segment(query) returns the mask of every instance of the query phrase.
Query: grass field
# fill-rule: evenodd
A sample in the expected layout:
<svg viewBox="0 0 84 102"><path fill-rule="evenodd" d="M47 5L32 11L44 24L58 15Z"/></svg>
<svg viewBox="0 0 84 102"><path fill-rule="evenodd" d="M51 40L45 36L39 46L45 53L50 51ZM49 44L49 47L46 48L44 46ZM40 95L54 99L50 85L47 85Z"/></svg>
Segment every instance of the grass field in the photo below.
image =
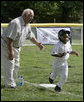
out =
<svg viewBox="0 0 84 102"><path fill-rule="evenodd" d="M67 82L64 85L62 89L62 92L56 92L55 93L54 88L47 88L49 89L44 88L36 87L31 84L25 83L24 82L24 86L17 86L17 89L8 89L4 88L3 71L1 67L1 101L83 101L83 46L81 45L74 45L72 46L73 50L74 50L78 51L80 55L78 57L74 55L70 55L70 57L68 61L69 65L69 73ZM50 53L53 47L52 45L46 45L46 49L45 49L42 51L39 50L37 46L34 46L22 47L22 49L20 57L20 68L18 74L18 75L22 75L25 81L32 83L40 84L45 83L49 83L48 78L49 78L49 74L52 70L52 65L54 56L53 58L50 54ZM56 84L59 79L58 77L58 79L54 81L54 84Z"/></svg>

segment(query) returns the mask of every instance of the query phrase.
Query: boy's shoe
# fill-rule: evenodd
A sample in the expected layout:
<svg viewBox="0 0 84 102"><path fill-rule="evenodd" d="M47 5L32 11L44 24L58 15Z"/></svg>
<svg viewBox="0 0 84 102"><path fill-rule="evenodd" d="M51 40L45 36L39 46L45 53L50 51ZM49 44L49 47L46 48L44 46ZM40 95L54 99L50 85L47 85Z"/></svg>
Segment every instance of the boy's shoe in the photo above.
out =
<svg viewBox="0 0 84 102"><path fill-rule="evenodd" d="M60 92L61 90L61 88L60 87L56 85L55 90L56 91Z"/></svg>
<svg viewBox="0 0 84 102"><path fill-rule="evenodd" d="M53 81L49 76L49 81L52 85Z"/></svg>

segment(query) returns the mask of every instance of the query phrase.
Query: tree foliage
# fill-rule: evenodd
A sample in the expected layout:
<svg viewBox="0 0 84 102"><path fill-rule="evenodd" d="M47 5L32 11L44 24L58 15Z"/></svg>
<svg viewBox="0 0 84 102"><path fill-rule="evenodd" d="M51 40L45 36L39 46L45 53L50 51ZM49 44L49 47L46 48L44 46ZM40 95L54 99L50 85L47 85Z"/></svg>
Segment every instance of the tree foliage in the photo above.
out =
<svg viewBox="0 0 84 102"><path fill-rule="evenodd" d="M22 11L27 8L30 8L34 10L35 16L33 21L31 22L38 23L54 23L52 22L61 23L81 23L83 22L82 18L83 20L83 2L81 1L1 1L1 22L6 22L4 23L8 22L7 23L11 20L21 15Z"/></svg>

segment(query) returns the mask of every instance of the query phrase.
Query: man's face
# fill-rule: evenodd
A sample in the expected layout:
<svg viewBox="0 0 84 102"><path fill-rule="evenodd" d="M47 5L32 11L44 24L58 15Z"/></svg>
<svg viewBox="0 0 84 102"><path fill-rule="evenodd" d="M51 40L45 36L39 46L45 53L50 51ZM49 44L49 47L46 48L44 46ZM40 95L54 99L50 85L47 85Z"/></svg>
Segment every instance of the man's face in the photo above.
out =
<svg viewBox="0 0 84 102"><path fill-rule="evenodd" d="M27 15L29 16L25 15L24 20L26 24L31 22L34 17L34 13L33 12L29 12L31 13Z"/></svg>

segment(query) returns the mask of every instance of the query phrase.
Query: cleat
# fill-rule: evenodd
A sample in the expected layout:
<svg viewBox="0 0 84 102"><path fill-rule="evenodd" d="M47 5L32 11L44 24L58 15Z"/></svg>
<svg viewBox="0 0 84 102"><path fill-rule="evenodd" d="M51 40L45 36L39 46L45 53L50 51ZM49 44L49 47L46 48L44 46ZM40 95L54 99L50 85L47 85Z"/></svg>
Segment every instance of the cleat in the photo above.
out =
<svg viewBox="0 0 84 102"><path fill-rule="evenodd" d="M49 76L49 81L52 85L53 81Z"/></svg>
<svg viewBox="0 0 84 102"><path fill-rule="evenodd" d="M56 91L60 92L61 90L62 89L58 86L56 86L55 88L55 92Z"/></svg>

